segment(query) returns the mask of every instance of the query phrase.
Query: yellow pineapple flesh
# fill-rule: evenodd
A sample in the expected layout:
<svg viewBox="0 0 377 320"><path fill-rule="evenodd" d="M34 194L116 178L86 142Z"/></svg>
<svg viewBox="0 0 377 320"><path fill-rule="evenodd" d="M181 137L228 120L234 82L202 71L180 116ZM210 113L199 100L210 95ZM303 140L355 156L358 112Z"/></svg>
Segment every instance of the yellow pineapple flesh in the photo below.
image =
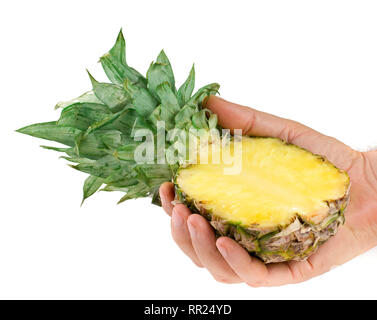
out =
<svg viewBox="0 0 377 320"><path fill-rule="evenodd" d="M299 227L304 231L303 226L314 228L319 232L323 231L329 226L324 223L329 217L334 218L333 222L342 216L342 209L346 204L349 185L349 176L322 157L303 149L274 138L256 138L242 137L242 152L232 152L232 157L240 157L241 169L238 174L225 174L223 170L231 166L223 161L217 164L209 163L194 164L180 170L176 179L177 188L186 201L208 217L214 227L228 236L228 231L224 231L224 226L235 226L247 234L249 230L254 242L269 235L273 238L280 234L287 237L283 230L294 223L297 231ZM306 258L301 251L295 253L298 259ZM314 236L311 245L317 246L319 241ZM236 150L232 140L230 150ZM257 249L261 250L260 245L256 245ZM305 252L309 249L305 245ZM288 238L293 238L291 233ZM209 150L211 159L211 148Z"/></svg>

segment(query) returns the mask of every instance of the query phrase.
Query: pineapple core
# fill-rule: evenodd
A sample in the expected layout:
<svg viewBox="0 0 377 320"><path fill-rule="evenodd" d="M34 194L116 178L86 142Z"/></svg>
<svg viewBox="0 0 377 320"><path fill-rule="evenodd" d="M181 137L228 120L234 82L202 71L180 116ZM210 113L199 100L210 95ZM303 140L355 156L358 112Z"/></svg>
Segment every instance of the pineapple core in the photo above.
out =
<svg viewBox="0 0 377 320"><path fill-rule="evenodd" d="M200 204L213 215L230 222L244 226L274 227L288 225L298 215L304 220L315 224L319 223L328 215L329 209L326 201L340 199L345 195L349 184L349 178L346 173L338 169L328 161L322 158L296 146L287 144L276 138L258 138L242 137L242 152L231 154L242 158L238 159L242 164L241 172L237 174L224 174L224 169L231 166L220 161L219 165L214 163L202 164L194 164L180 170L176 182L180 190L189 198ZM232 141L229 149L233 150Z"/></svg>

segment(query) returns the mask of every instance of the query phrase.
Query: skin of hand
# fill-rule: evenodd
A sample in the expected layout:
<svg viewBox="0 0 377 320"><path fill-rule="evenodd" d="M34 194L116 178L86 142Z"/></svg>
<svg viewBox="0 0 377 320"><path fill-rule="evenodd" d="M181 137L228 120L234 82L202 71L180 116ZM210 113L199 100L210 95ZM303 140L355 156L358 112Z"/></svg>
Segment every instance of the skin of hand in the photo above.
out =
<svg viewBox="0 0 377 320"><path fill-rule="evenodd" d="M352 149L334 138L319 133L308 127L296 122L232 103L226 101L218 97L212 96L206 101L206 108L217 114L220 124L223 128L236 129L242 129L244 135L276 137L304 148L314 153L325 156L339 168L347 171L351 180L350 202L345 213L346 222L337 234L319 248L317 252L304 261L293 261L266 265L256 258L250 256L246 250L229 237L221 237L216 239L213 229L205 218L198 214L192 214L188 208L182 204L171 205L175 195L172 183L164 183L160 188L160 196L164 210L172 217L171 222L172 237L181 249L197 266L207 268L216 281L227 283L237 283L244 282L252 287L271 286L277 286L305 281L328 271L334 267L344 263L377 245L377 151L359 152Z"/></svg>

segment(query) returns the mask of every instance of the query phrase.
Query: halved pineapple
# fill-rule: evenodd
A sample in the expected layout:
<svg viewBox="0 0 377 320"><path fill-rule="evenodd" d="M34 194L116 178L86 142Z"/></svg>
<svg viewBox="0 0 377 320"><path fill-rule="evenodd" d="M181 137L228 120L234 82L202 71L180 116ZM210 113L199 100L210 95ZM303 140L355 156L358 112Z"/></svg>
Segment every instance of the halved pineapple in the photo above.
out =
<svg viewBox="0 0 377 320"><path fill-rule="evenodd" d="M322 157L295 146L274 138L256 138L242 137L242 152L233 152L231 156L243 166L238 174L226 174L224 170L230 165L221 163L196 164L180 169L175 182L182 199L207 217L218 232L222 235L232 236L251 252L262 258L266 262L274 262L295 259L299 260L304 258L332 235L343 220L343 210L346 204L349 185L349 176Z"/></svg>
<svg viewBox="0 0 377 320"><path fill-rule="evenodd" d="M34 124L16 131L63 144L67 147L44 147L67 154L64 158L73 163L72 167L89 175L83 185L83 201L99 190L125 192L119 202L142 197L152 196L152 202L161 206L158 191L161 184L174 179L177 186L177 197L195 210L206 216L219 234L231 236L253 254L268 262L275 262L293 259L304 259L335 232L343 221L343 213L348 197L349 180L347 174L336 168L328 161L307 151L273 138L242 138L242 153L233 153L233 157L243 165L239 174L225 174L231 165L223 163L198 164L183 168L179 164L189 160L185 156L176 163L164 163L169 150L178 142L168 138L170 130L179 129L190 136L192 128L204 132L200 137L209 136L212 129L219 129L216 116L203 107L203 102L208 96L217 94L220 86L216 83L208 84L193 93L195 82L195 72L193 67L184 83L177 89L171 64L164 51L160 52L155 62L150 65L146 77L127 64L125 48L126 43L121 31L114 45L100 60L103 68L111 83L99 83L90 74L93 90L67 102L58 103L57 108L63 108L59 120ZM159 125L163 122L166 133L161 154L155 147L145 161L139 161L135 155L151 149L143 145L148 141L153 143L160 135ZM137 133L147 133L145 142ZM182 135L182 141L186 141L186 135ZM217 154L209 154L212 160Z"/></svg>

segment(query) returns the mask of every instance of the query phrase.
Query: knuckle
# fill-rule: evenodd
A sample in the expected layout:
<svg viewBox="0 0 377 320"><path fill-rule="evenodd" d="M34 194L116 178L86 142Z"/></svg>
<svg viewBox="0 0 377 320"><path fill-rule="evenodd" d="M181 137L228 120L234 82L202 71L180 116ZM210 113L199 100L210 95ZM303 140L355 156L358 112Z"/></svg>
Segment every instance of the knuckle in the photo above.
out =
<svg viewBox="0 0 377 320"><path fill-rule="evenodd" d="M285 141L289 143L292 143L295 139L304 134L308 133L308 129L307 131L303 126L303 125L298 122L291 120L289 120L289 121L282 129L279 134L279 137Z"/></svg>
<svg viewBox="0 0 377 320"><path fill-rule="evenodd" d="M284 126L279 135L283 140L289 143L292 141L292 136L294 131L293 130L291 126L287 125L285 126Z"/></svg>
<svg viewBox="0 0 377 320"><path fill-rule="evenodd" d="M256 120L256 113L252 110L250 110L250 112L248 116L245 120L244 130L245 134L250 133L254 127ZM248 109L249 111L249 108Z"/></svg>

